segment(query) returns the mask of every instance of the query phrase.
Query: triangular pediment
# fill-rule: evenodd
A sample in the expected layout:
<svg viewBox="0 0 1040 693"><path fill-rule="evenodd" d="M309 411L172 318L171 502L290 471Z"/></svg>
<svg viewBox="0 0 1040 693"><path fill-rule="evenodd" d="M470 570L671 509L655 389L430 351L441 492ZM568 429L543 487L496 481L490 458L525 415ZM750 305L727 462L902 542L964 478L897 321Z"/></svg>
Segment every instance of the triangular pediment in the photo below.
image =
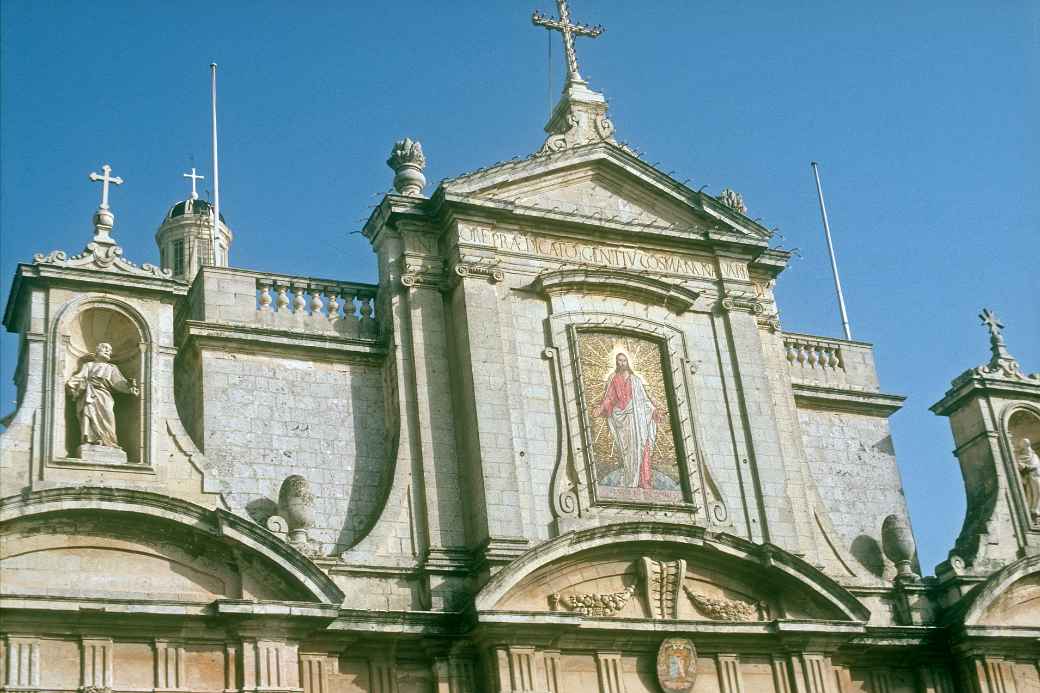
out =
<svg viewBox="0 0 1040 693"><path fill-rule="evenodd" d="M557 153L502 163L476 172L445 181L442 187L448 195L464 196L471 202L485 201L495 205L505 204L529 214L542 212L556 216L569 215L584 221L691 232L715 231L739 236L758 243L769 239L770 232L714 197L692 189L643 161L618 145L603 143Z"/></svg>

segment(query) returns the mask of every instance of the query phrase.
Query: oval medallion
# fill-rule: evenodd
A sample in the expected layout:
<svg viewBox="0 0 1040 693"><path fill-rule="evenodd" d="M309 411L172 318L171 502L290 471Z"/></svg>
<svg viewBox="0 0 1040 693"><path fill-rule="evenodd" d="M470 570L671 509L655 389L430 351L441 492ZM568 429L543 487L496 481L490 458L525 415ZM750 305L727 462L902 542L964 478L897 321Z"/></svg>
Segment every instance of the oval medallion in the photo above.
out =
<svg viewBox="0 0 1040 693"><path fill-rule="evenodd" d="M690 640L682 638L670 638L663 641L659 648L657 660L657 678L662 689L667 693L688 693L693 687L696 675L697 663L697 655L695 647Z"/></svg>

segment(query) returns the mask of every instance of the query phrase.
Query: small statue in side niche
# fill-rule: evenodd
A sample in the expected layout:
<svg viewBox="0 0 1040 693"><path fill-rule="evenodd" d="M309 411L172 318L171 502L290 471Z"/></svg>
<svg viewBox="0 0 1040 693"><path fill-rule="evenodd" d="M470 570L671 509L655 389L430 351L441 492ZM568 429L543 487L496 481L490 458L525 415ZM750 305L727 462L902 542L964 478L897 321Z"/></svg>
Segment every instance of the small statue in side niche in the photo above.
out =
<svg viewBox="0 0 1040 693"><path fill-rule="evenodd" d="M1018 468L1022 482L1028 512L1030 519L1033 523L1040 523L1040 457L1033 448L1030 439L1023 438L1016 456Z"/></svg>
<svg viewBox="0 0 1040 693"><path fill-rule="evenodd" d="M135 379L126 379L117 366L111 363L112 347L109 343L103 342L97 345L93 358L68 380L67 387L76 402L76 410L81 432L81 444L121 449L117 436L115 409L113 391L138 396L140 392Z"/></svg>

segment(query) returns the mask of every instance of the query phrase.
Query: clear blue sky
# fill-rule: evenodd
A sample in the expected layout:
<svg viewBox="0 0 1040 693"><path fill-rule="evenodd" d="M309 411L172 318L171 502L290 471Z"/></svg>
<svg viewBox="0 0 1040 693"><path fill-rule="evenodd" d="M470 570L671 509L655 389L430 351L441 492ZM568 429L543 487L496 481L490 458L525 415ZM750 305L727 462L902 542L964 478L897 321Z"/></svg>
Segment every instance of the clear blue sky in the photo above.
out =
<svg viewBox="0 0 1040 693"><path fill-rule="evenodd" d="M1006 323L1008 346L1029 371L1040 370L1040 311L1038 307L1040 3L1026 0L835 3L573 0L574 19L608 27L601 39L578 41L583 74L609 98L618 137L645 151L647 159L715 194L727 185L744 193L751 214L782 233L778 243L801 252L777 284L785 330L840 335L809 162L820 161L855 337L874 342L883 390L909 396L893 420L894 438L925 570L945 558L963 518L963 489L947 421L927 412L956 374L987 359L988 340L975 315L990 305ZM425 145L431 189L439 179L538 149L548 108L547 32L530 25L531 10L556 13L552 0L441 2L62 2L7 0L2 3L2 249L3 301L16 263L55 248L78 252L88 239L99 190L85 176L107 161L127 183L113 193L117 237L132 261L158 261L153 235L165 211L189 189L180 175L193 164L209 169L208 63L220 63L222 208L235 233L234 266L371 282L376 270L367 242L355 233L393 177L384 162L395 139L409 135ZM16 338L6 334L2 342L3 414L12 409ZM553 97L561 87L562 51L554 34Z"/></svg>

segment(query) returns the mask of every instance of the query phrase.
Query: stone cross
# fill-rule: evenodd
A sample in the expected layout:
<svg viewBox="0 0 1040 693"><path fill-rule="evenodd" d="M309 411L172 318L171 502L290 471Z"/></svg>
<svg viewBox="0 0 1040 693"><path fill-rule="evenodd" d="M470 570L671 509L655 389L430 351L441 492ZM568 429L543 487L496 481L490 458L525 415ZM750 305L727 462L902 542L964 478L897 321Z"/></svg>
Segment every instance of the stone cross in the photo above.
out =
<svg viewBox="0 0 1040 693"><path fill-rule="evenodd" d="M111 177L111 168L108 164L102 165L102 175L92 171L89 175L90 180L95 182L102 181L102 192L101 203L99 209L108 210L109 184L121 185L125 181L120 177Z"/></svg>
<svg viewBox="0 0 1040 693"><path fill-rule="evenodd" d="M204 176L196 175L196 168L193 167L190 174L186 173L181 176L191 179L192 190L191 195L192 200L198 199L198 192L197 194L196 184L198 180L204 180Z"/></svg>
<svg viewBox="0 0 1040 693"><path fill-rule="evenodd" d="M536 11L532 15L533 24L544 27L548 30L555 30L560 32L563 37L564 49L567 61L569 82L584 82L579 72L574 43L575 36L598 37L605 29L601 26L591 26L571 22L567 0L557 0L559 19L547 17Z"/></svg>
<svg viewBox="0 0 1040 693"><path fill-rule="evenodd" d="M1019 378L1024 377L1017 361L1008 351L1001 331L1004 326L993 312L985 307L978 316L982 322L987 328L990 334L991 359L985 370L989 373L996 373L1008 377Z"/></svg>

